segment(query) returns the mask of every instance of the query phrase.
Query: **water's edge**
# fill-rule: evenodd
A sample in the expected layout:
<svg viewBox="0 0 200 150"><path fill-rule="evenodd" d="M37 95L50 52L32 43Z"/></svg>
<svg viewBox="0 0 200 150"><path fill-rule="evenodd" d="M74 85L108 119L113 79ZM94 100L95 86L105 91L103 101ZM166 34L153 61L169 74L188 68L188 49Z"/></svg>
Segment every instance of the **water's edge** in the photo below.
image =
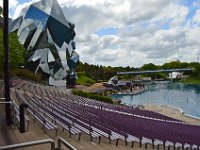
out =
<svg viewBox="0 0 200 150"><path fill-rule="evenodd" d="M148 105L153 106L166 107L167 107L180 111L181 114L185 116L193 119L200 120L200 117L192 116L194 115L187 114L180 108L172 106L160 105L146 104L142 105L145 106L150 106Z"/></svg>
<svg viewBox="0 0 200 150"><path fill-rule="evenodd" d="M150 85L149 84L148 90L147 90L141 94L132 95L128 94L122 94L124 95L118 94L114 94L110 95L111 98L115 99L120 99L124 105L133 106L143 105L143 106L147 105L151 105L165 107L173 108L179 110L182 115L195 119L200 119L200 85L188 84L184 84L177 82L158 82L158 83Z"/></svg>

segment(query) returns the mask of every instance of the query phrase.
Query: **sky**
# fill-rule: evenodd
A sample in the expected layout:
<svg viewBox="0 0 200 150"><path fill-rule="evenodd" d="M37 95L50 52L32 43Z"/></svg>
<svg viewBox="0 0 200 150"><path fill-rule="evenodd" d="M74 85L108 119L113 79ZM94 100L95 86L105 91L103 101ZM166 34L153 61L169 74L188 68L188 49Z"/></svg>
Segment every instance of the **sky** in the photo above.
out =
<svg viewBox="0 0 200 150"><path fill-rule="evenodd" d="M79 53L81 62L86 62L90 64L95 64L109 66L122 66L139 67L144 64L151 63L158 65L171 61L178 60L182 62L195 62L199 59L200 61L200 0L94 0L90 1L86 0L58 0L59 3L67 19L71 22L75 24L76 38L75 36L76 50ZM17 18L22 8L23 8L38 0L10 0L10 18ZM2 0L0 0L0 4L2 7Z"/></svg>

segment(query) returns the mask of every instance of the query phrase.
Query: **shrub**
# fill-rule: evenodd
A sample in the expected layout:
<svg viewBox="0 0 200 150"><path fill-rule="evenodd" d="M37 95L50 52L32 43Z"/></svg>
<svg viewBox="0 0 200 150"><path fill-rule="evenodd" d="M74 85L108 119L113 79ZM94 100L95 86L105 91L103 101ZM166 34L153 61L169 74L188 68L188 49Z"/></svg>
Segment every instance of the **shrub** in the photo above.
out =
<svg viewBox="0 0 200 150"><path fill-rule="evenodd" d="M104 102L109 103L113 103L112 99L109 97L104 96L97 94L96 94L85 92L78 90L72 90L72 93L75 95L77 95L88 98L93 99Z"/></svg>
<svg viewBox="0 0 200 150"><path fill-rule="evenodd" d="M76 82L78 84L83 85L87 85L85 86L90 85L91 85L95 83L96 81L90 78L86 75L84 74L86 73L78 73L78 78Z"/></svg>
<svg viewBox="0 0 200 150"><path fill-rule="evenodd" d="M40 74L35 74L30 71L31 70L25 69L19 69L15 70L11 72L11 76L15 76L24 78L25 79L31 80L37 82L43 83L44 81L42 79L42 75Z"/></svg>

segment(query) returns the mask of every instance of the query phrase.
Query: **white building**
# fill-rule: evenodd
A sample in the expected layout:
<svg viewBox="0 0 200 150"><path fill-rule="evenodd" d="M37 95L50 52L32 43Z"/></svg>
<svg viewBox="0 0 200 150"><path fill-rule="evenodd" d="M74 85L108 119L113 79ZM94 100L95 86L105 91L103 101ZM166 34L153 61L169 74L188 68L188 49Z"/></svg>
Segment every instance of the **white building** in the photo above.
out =
<svg viewBox="0 0 200 150"><path fill-rule="evenodd" d="M167 78L172 79L180 79L182 77L182 73L180 72L171 72L173 73L169 73L169 77Z"/></svg>

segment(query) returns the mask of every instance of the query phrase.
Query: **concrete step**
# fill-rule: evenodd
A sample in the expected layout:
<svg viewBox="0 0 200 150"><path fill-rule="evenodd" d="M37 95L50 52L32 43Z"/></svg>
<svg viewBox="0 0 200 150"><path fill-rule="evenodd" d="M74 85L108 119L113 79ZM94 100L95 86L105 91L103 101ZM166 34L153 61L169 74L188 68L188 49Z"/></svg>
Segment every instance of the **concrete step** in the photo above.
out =
<svg viewBox="0 0 200 150"><path fill-rule="evenodd" d="M20 133L19 130L15 129L17 130L14 130L14 133L20 144L21 143L33 141L44 139L46 138L41 138L36 135L33 131L31 131L24 133ZM50 144L46 144L44 145L39 145L30 147L22 148L25 150L50 150Z"/></svg>

